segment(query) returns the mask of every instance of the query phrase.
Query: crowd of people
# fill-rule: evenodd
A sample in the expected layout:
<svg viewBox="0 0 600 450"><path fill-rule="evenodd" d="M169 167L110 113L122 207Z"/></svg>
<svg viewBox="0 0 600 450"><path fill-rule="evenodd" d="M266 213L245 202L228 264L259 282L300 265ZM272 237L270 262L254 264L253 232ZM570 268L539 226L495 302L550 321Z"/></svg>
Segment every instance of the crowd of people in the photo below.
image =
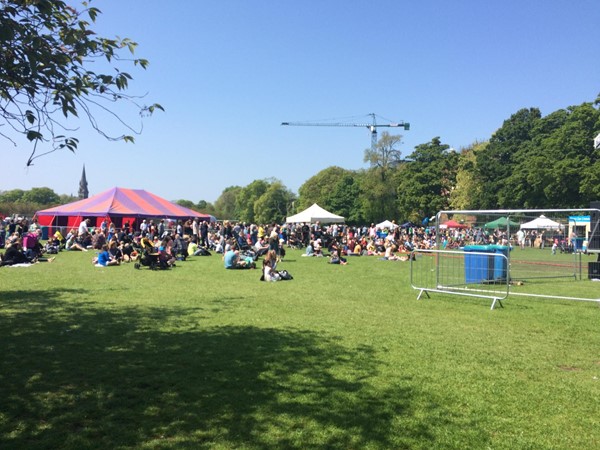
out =
<svg viewBox="0 0 600 450"><path fill-rule="evenodd" d="M49 257L45 254L53 254L58 253L58 249L53 247L52 243L42 244L42 230L35 219L30 222L25 219L20 220L11 220L7 223L3 222L2 226L0 226L0 248L5 248L5 252L0 257L0 266L11 266L21 264L32 264L40 262L51 262L55 260L54 255Z"/></svg>
<svg viewBox="0 0 600 450"><path fill-rule="evenodd" d="M98 254L92 260L93 264L104 267L140 260L144 255L161 268L175 267L177 261L185 260L189 256L208 256L213 252L222 255L224 267L228 269L255 268L257 260L262 257L270 263L274 254L277 261L285 257L286 248L305 249L303 256L328 257L330 263L344 265L348 263L348 257L365 256L376 256L384 260L408 260L413 250L438 248L451 249L470 244L494 244L509 245L514 242L521 246L536 246L543 248L546 240L543 232L518 230L513 236L507 236L505 229L487 230L475 227L437 230L435 226L421 226L409 224L405 226L392 225L383 229L373 224L369 226L351 226L344 224L303 223L299 224L249 224L234 221L216 222L194 219L173 221L164 219L142 219L135 228L126 221L120 229L108 219L102 220L99 226L93 227L90 219L86 219L63 235L59 230L50 235L45 246L41 242L41 229L36 219L8 218L0 225L0 247L8 249L1 259L3 265L44 260L43 255L60 251L94 251Z"/></svg>

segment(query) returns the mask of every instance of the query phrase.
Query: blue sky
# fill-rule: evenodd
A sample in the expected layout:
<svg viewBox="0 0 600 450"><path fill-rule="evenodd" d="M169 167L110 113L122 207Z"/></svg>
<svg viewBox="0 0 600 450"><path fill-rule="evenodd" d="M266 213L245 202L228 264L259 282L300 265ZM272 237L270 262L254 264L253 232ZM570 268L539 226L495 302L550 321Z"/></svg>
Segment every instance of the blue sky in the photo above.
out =
<svg viewBox="0 0 600 450"><path fill-rule="evenodd" d="M369 112L379 115L378 123L405 121L411 123L411 130L387 129L403 136L402 154L407 157L416 146L439 136L443 142L457 149L490 137L511 114L524 107L538 107L546 115L558 109L594 100L600 92L600 2L594 0L471 1L450 2L439 0L416 2L382 0L377 2L351 1L189 1L128 0L91 2L102 11L94 28L102 35L128 37L140 43L136 55L151 60L147 71L132 69L131 94L148 94L144 102L158 102L167 109L144 121L144 129L134 145L107 141L78 122L79 151L56 153L38 160L33 167L25 168L30 149L26 144L15 147L4 141L0 190L46 186L61 194L76 194L84 163L91 195L115 186L148 190L170 200L215 201L226 186L244 186L257 179L276 178L294 192L310 177L333 164L347 169L364 168L363 151L371 145L367 129L334 127L283 127L282 121L369 122ZM138 120L129 111L118 109L135 126ZM118 135L125 131L110 122L106 129Z"/></svg>

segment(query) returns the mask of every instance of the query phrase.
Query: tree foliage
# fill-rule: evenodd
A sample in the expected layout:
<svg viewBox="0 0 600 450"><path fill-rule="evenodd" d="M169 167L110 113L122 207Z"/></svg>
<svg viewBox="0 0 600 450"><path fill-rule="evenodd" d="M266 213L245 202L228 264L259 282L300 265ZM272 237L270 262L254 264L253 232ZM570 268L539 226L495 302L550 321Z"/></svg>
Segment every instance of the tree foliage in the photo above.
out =
<svg viewBox="0 0 600 450"><path fill-rule="evenodd" d="M277 179L256 180L244 187L232 186L225 189L213 205L203 200L196 205L187 199L178 203L219 218L259 223L282 222L285 217L316 203L329 210L345 217L349 224L361 224L389 219L418 221L445 209L548 208L589 207L589 202L600 199L600 149L594 149L593 139L600 131L600 96L593 102L558 110L544 117L537 108L521 109L507 119L488 141L475 143L458 153L453 151L437 137L416 147L405 161L395 148L401 137L384 134L374 151L365 152L370 168L355 171L333 166L322 170L307 180L299 189L299 199ZM41 207L40 202L68 203L76 198L65 196L57 197L49 188L36 188L29 191L17 189L0 192L0 209L3 213L35 211Z"/></svg>
<svg viewBox="0 0 600 450"><path fill-rule="evenodd" d="M250 223L254 222L254 203L268 190L270 183L266 180L255 180L245 187L241 188L236 197L236 216L238 220Z"/></svg>
<svg viewBox="0 0 600 450"><path fill-rule="evenodd" d="M184 199L181 199L174 202L175 203L183 207L190 209L195 209L195 205L196 206L193 201Z"/></svg>
<svg viewBox="0 0 600 450"><path fill-rule="evenodd" d="M349 172L341 177L337 182L331 192L328 200L326 209L331 211L338 215L345 217L347 223L352 224L361 224L365 222L361 201L362 193L359 174Z"/></svg>
<svg viewBox="0 0 600 450"><path fill-rule="evenodd" d="M487 209L501 207L505 207L509 205L499 205L499 198L506 198L506 191L512 189L508 181L512 173L512 169L518 161L518 151L531 140L533 128L541 117L541 111L536 108L520 110L504 122L503 126L494 133L485 149L477 154L475 168L477 181L483 186L476 201L477 207Z"/></svg>
<svg viewBox="0 0 600 450"><path fill-rule="evenodd" d="M404 218L416 221L432 215L443 209L449 209L450 194L456 182L457 165L459 157L455 151L449 151L449 146L441 143L440 137L436 137L426 144L422 144L416 147L414 152L409 156L410 161L403 165L400 171L398 179L398 200L401 214Z"/></svg>
<svg viewBox="0 0 600 450"><path fill-rule="evenodd" d="M16 189L0 192L0 215L18 214L28 216L33 216L39 210L70 202L76 199L70 196L60 196L51 189L46 187L40 187L27 190Z"/></svg>
<svg viewBox="0 0 600 450"><path fill-rule="evenodd" d="M374 148L365 149L364 162L368 162L371 168L380 176L382 181L384 182L388 176L398 165L401 161L401 151L395 147L402 143L402 135L391 135L387 132L383 132L379 140Z"/></svg>
<svg viewBox="0 0 600 450"><path fill-rule="evenodd" d="M391 135L384 131L375 147L365 150L364 161L369 163L369 168L361 174L361 186L363 195L361 197L362 215L368 222L378 222L398 216L397 203L397 194L396 183L394 179L402 162L401 151L396 147L402 143L402 135Z"/></svg>
<svg viewBox="0 0 600 450"><path fill-rule="evenodd" d="M312 204L317 203L327 210L330 206L330 198L331 194L342 179L348 175L352 174L352 171L336 166L331 166L322 170L304 182L299 189L299 200L295 212L301 211L311 206Z"/></svg>
<svg viewBox="0 0 600 450"><path fill-rule="evenodd" d="M480 196L480 192L481 186L475 178L474 170L476 165L476 161L477 153L483 150L487 144L487 142L482 143L476 142L466 148L462 149L459 155L456 177L456 183L450 194L450 209L459 210L474 209L474 199Z"/></svg>
<svg viewBox="0 0 600 450"><path fill-rule="evenodd" d="M600 112L591 102L556 111L544 117L536 108L520 110L504 123L491 139L487 147L477 154L474 175L481 188L474 195L474 206L484 208L564 208L585 207L600 194L598 183L599 153L593 147L593 138L600 130Z"/></svg>
<svg viewBox="0 0 600 450"><path fill-rule="evenodd" d="M39 157L60 149L75 151L78 145L78 138L64 134L74 132L66 126L67 118L83 116L98 133L110 140L134 141L133 135L141 132L132 127L113 111L112 107L117 103L125 102L134 106L141 116L152 114L155 109L163 109L159 104L144 105L138 104L139 99L125 93L132 78L130 74L121 70L118 66L126 63L146 69L149 61L139 58L127 59L124 54L133 55L137 43L127 38L111 39L97 36L91 27L100 13L100 9L90 6L90 2L82 2L80 11L61 0L2 0L0 11L0 102L0 135L16 144L13 136L22 135L34 145L26 165L30 165ZM115 135L107 134L97 121L98 114L110 114L127 129L127 134ZM111 67L112 73L97 73L92 69L103 61ZM37 153L41 146L46 150L42 153Z"/></svg>
<svg viewBox="0 0 600 450"><path fill-rule="evenodd" d="M283 223L292 203L295 199L295 195L278 180L274 180L268 187L266 191L254 202L254 212L255 222L264 224L269 223Z"/></svg>
<svg viewBox="0 0 600 450"><path fill-rule="evenodd" d="M216 201L214 205L215 209L215 214L218 218L223 219L237 219L236 204L236 199L238 194L242 188L239 186L231 186L224 189L224 190Z"/></svg>

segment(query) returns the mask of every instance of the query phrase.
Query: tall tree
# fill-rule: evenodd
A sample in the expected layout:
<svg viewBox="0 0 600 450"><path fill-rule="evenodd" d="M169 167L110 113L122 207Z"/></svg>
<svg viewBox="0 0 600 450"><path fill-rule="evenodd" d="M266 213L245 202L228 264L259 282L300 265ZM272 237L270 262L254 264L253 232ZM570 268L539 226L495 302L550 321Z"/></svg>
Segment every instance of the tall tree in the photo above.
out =
<svg viewBox="0 0 600 450"><path fill-rule="evenodd" d="M361 224L365 221L361 201L361 194L360 177L354 173L348 173L339 179L330 194L326 208L336 214L345 217L346 223L353 224Z"/></svg>
<svg viewBox="0 0 600 450"><path fill-rule="evenodd" d="M402 143L402 135L391 135L384 131L375 147L365 150L364 161L369 163L369 169L362 174L362 209L365 217L368 221L375 222L396 217L398 213L397 206L397 194L394 175L402 161L401 152L397 147Z"/></svg>
<svg viewBox="0 0 600 450"><path fill-rule="evenodd" d="M250 223L255 222L255 203L268 189L271 183L269 180L255 180L245 187L241 188L236 198L236 209L237 213L236 216L238 220Z"/></svg>
<svg viewBox="0 0 600 450"><path fill-rule="evenodd" d="M476 180L482 187L473 200L477 207L485 209L508 207L503 203L509 196L505 194L512 189L507 182L518 163L514 158L523 145L527 145L532 136L532 131L541 118L540 110L536 108L520 110L504 122L503 126L494 133L485 149L477 153L476 160Z"/></svg>
<svg viewBox="0 0 600 450"><path fill-rule="evenodd" d="M5 203L13 202L17 202L21 200L25 194L26 191L19 189L12 189L14 190L4 191L0 193L0 202Z"/></svg>
<svg viewBox="0 0 600 450"><path fill-rule="evenodd" d="M63 130L69 130L67 118L81 116L99 133L110 140L134 141L133 134L140 133L113 111L113 104L126 102L133 106L142 116L152 114L156 108L163 109L159 104L145 105L138 104L139 99L126 93L132 75L121 70L119 66L126 62L146 69L149 61L139 58L127 59L125 52L134 53L137 43L129 39L111 39L98 36L90 26L101 11L84 1L79 11L63 0L2 0L0 11L0 118L6 128L0 128L0 135L16 144L16 135L22 135L34 145L27 162L29 166L40 156L64 148L74 151L78 145L78 138L62 135ZM116 118L127 129L126 134L113 135L104 130L97 121L97 116L107 114ZM100 60L113 66L108 73L96 73ZM37 153L43 145L47 149L42 153Z"/></svg>
<svg viewBox="0 0 600 450"><path fill-rule="evenodd" d="M432 215L441 210L449 208L450 194L454 187L456 182L457 165L459 157L455 151L449 151L449 146L441 143L440 138L435 136L430 143L418 145L409 157L410 161L403 165L398 174L398 201L401 212L404 218L416 221Z"/></svg>
<svg viewBox="0 0 600 450"><path fill-rule="evenodd" d="M216 217L224 220L231 219L237 219L236 204L237 195L238 195L242 188L239 186L230 186L223 190L221 194L215 202L215 213Z"/></svg>
<svg viewBox="0 0 600 450"><path fill-rule="evenodd" d="M255 223L265 224L268 223L282 223L287 215L291 205L295 198L294 194L289 190L279 181L277 180L271 183L267 189L254 203L254 213Z"/></svg>
<svg viewBox="0 0 600 450"><path fill-rule="evenodd" d="M332 166L322 170L310 178L301 185L299 189L299 197L295 210L300 211L310 206L314 203L317 203L324 208L328 210L331 206L330 201L331 194L334 191L340 180L344 179L347 175L351 175L352 171L336 166Z"/></svg>
<svg viewBox="0 0 600 450"><path fill-rule="evenodd" d="M401 151L397 148L402 142L402 135L391 135L387 132L383 132L379 140L374 148L365 149L364 162L368 162L371 168L375 170L377 174L381 177L381 181L384 183L388 176L398 165L401 161Z"/></svg>
<svg viewBox="0 0 600 450"><path fill-rule="evenodd" d="M22 198L22 201L40 204L41 205L56 205L60 203L60 197L52 189L45 187L39 188L33 188L25 193Z"/></svg>
<svg viewBox="0 0 600 450"><path fill-rule="evenodd" d="M394 176L402 166L401 164L394 172L388 170L384 180L382 179L380 170L376 168L372 168L365 170L360 173L360 200L362 215L367 222L379 222L399 218L397 187L397 182Z"/></svg>
<svg viewBox="0 0 600 450"><path fill-rule="evenodd" d="M450 197L450 208L457 210L475 209L474 199L480 196L480 192L481 186L475 178L476 158L477 153L485 148L487 142L476 142L461 150L459 155L455 187L451 190Z"/></svg>
<svg viewBox="0 0 600 450"><path fill-rule="evenodd" d="M600 113L590 102L558 110L536 121L530 132L530 138L522 142L512 156L512 169L497 192L498 203L505 207L514 208L529 207L533 208L584 207L595 198L592 193L585 190L589 179L594 180L594 174L588 170L598 160L594 154L592 138L594 131L600 128Z"/></svg>

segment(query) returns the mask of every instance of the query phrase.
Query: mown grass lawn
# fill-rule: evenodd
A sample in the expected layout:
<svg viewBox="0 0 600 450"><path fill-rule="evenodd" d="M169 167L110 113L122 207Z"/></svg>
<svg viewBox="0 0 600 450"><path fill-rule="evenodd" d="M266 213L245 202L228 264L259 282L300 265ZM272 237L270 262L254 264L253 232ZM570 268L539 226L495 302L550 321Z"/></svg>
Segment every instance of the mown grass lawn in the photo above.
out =
<svg viewBox="0 0 600 450"><path fill-rule="evenodd" d="M272 449L334 448L339 449L600 449L600 309L597 303L509 297L501 308L491 311L487 300L432 293L431 299L416 300L417 292L409 287L409 264L364 257L351 258L348 266L331 266L322 258L303 258L300 251L290 251L280 267L291 271L294 281L263 284L259 271L224 271L220 256L192 258L170 271L135 270L133 265L99 269L90 264L92 253L60 253L54 263L0 270L0 448L21 449L145 448ZM600 298L600 284L585 280L569 282L568 291L584 297Z"/></svg>

